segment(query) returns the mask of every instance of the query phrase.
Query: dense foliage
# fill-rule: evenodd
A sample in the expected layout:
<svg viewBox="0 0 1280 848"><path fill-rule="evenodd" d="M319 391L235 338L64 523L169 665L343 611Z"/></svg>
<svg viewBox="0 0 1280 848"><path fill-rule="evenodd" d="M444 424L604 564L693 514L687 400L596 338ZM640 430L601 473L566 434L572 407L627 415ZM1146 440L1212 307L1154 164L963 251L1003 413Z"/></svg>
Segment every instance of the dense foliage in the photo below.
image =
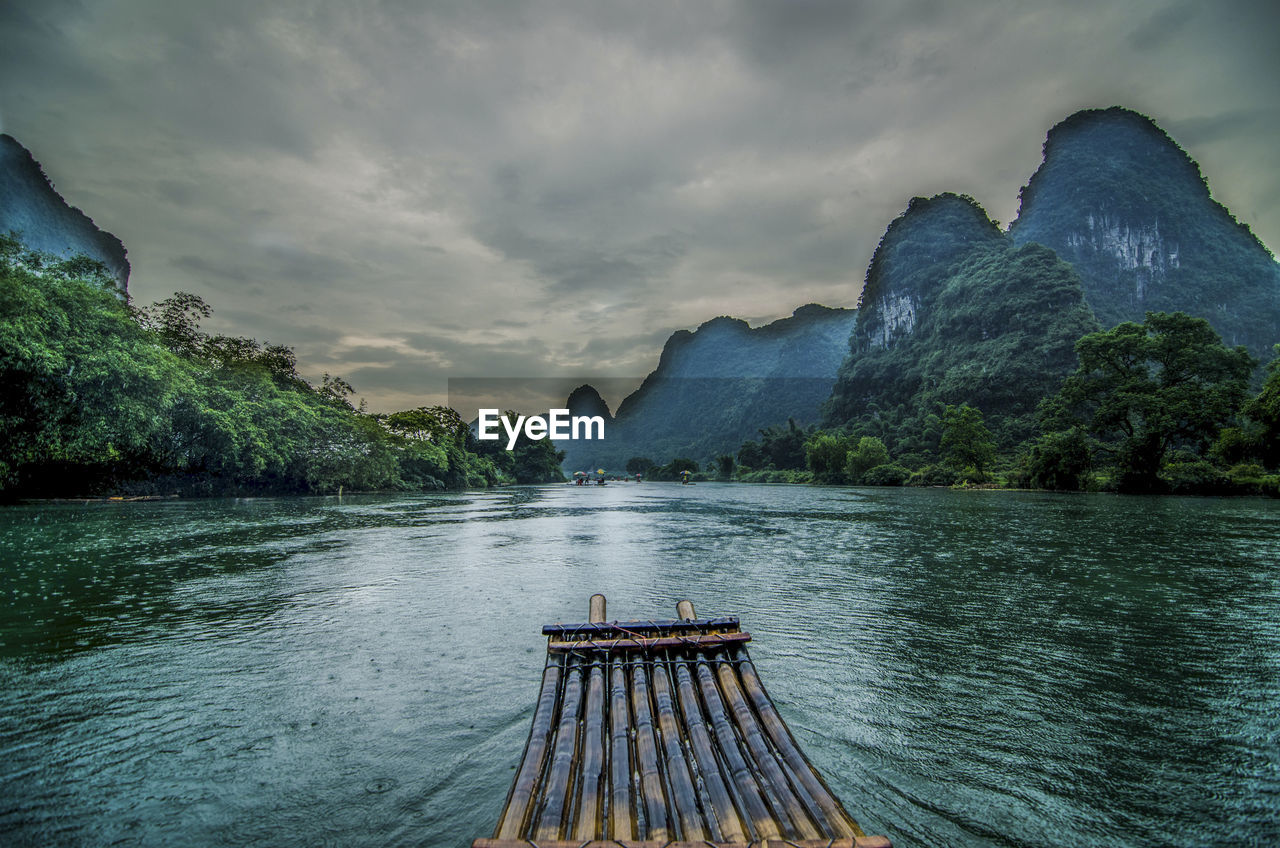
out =
<svg viewBox="0 0 1280 848"><path fill-rule="evenodd" d="M842 366L826 410L825 425L877 436L892 450L904 453L936 453L943 428L940 416L947 406L971 405L993 420L996 443L1007 450L1036 432L1035 406L1075 367L1074 343L1081 335L1099 328L1084 302L1077 274L1051 251L1037 244L1014 247L970 198L942 195L928 200L918 199L887 229L869 269L863 304L850 344L850 355Z"/></svg>
<svg viewBox="0 0 1280 848"><path fill-rule="evenodd" d="M1242 408L1254 362L1244 347L1227 348L1206 320L1181 313L1148 313L1144 324L1125 322L1108 331L1086 335L1076 346L1081 363L1054 398L1045 404L1045 419L1050 430L1076 432L1079 426L1094 439L1093 450L1105 455L1117 470L1117 488L1123 491L1158 491L1169 487L1169 481L1160 477L1173 450L1201 462L1221 430Z"/></svg>
<svg viewBox="0 0 1280 848"><path fill-rule="evenodd" d="M104 268L84 258L61 261L25 250L14 237L0 237L0 490L6 497L122 493L332 492L346 490L419 490L489 485L507 480L561 479L553 448L548 463L546 443L507 455L482 456L455 412L436 407L376 417L352 407L350 384L329 374L315 387L298 375L292 350L244 338L204 334L198 325L212 311L198 296L180 293L151 307L135 310L108 291Z"/></svg>
<svg viewBox="0 0 1280 848"><path fill-rule="evenodd" d="M705 466L698 478L771 483L811 482L876 486L976 486L1131 492L1168 492L1190 494L1280 494L1280 344L1260 392L1250 397L1246 386L1255 363L1243 347L1227 348L1206 321L1179 313L1151 313L1143 324L1125 323L1110 330L1087 333L1075 343L1079 364L1040 405L1034 430L1022 442L1001 445L994 432L1009 429L995 414L993 422L976 406L946 404L912 418L855 421L844 427L769 427L742 444L735 459L723 455ZM892 425L904 420L913 428L920 419L928 421L928 438L904 437Z"/></svg>
<svg viewBox="0 0 1280 848"><path fill-rule="evenodd" d="M985 470L995 459L995 444L980 411L966 404L958 407L947 405L943 417L943 433L939 444L946 461L959 468L973 468L979 481L987 479Z"/></svg>

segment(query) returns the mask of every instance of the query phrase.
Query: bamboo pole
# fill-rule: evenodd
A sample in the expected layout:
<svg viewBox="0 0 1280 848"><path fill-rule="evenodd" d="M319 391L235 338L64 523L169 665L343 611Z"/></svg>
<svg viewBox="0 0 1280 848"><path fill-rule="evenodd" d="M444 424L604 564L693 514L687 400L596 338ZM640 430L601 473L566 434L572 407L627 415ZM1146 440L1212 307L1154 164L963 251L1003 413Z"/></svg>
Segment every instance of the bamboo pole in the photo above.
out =
<svg viewBox="0 0 1280 848"><path fill-rule="evenodd" d="M577 658L571 658L567 670L558 724L556 729L553 753L542 791L543 806L532 838L540 841L561 839L577 749L578 722L582 698L582 670Z"/></svg>
<svg viewBox="0 0 1280 848"><path fill-rule="evenodd" d="M686 841L705 840L708 835L698 811L697 797L683 747L668 672L661 662L654 662L652 681L654 697L665 756L666 770L671 786L671 793L680 826L680 838Z"/></svg>
<svg viewBox="0 0 1280 848"><path fill-rule="evenodd" d="M516 838L523 832L528 815L535 785L543 770L556 706L563 661L558 659L548 663L544 671L542 686L532 721L524 755L501 818L494 832L494 838L507 840Z"/></svg>
<svg viewBox="0 0 1280 848"><path fill-rule="evenodd" d="M746 652L741 650L735 656L743 686L767 734L789 767L822 810L831 835L846 837L863 837L863 831L835 797L801 751L764 688Z"/></svg>
<svg viewBox="0 0 1280 848"><path fill-rule="evenodd" d="M584 840L603 838L605 830L601 826L601 808L600 785L603 773L604 759L604 677L603 660L592 662L589 678L581 745L579 791L574 838Z"/></svg>
<svg viewBox="0 0 1280 848"><path fill-rule="evenodd" d="M722 653L713 658L716 663L716 675L738 731L762 777L761 788L766 799L774 809L784 810L796 830L789 837L805 839L821 837L824 833L810 817L809 812L801 797L794 791L773 752L768 745L752 710L741 690L733 664Z"/></svg>
<svg viewBox="0 0 1280 848"><path fill-rule="evenodd" d="M747 842L748 835L721 774L708 731L706 727L688 666L685 662L679 662L675 665L677 693L695 763L711 802L712 810L720 826L722 837L726 842Z"/></svg>
<svg viewBox="0 0 1280 848"><path fill-rule="evenodd" d="M647 827L646 831L637 835L642 839L664 841L668 839L668 823L661 776L658 770L657 746L651 712L650 697L646 670L644 664L636 664L632 670L632 702L636 725L635 730L635 741Z"/></svg>
<svg viewBox="0 0 1280 848"><path fill-rule="evenodd" d="M610 776L610 821L609 836L615 840L629 840L635 837L635 825L631 799L631 786L632 764L630 747L629 714L625 665L619 656L612 660L610 678L610 745L609 754Z"/></svg>
<svg viewBox="0 0 1280 848"><path fill-rule="evenodd" d="M698 679L707 713L719 744L719 748L744 806L744 810L751 820L759 836L763 838L783 838L783 830L790 829L785 811L780 809L771 813L763 795L756 775L750 770L740 749L714 678L706 662L700 662L696 664Z"/></svg>
<svg viewBox="0 0 1280 848"><path fill-rule="evenodd" d="M590 623L603 623L606 619L606 608L607 602L606 597L602 594L597 593L592 595L589 601L589 617L588 619Z"/></svg>

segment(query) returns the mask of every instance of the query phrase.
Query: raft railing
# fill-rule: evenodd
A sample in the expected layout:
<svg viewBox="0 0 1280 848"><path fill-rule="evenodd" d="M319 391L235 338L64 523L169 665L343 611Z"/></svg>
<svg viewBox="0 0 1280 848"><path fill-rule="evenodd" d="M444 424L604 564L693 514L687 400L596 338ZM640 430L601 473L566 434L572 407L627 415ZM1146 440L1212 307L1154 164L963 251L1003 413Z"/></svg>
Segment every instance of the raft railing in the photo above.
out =
<svg viewBox="0 0 1280 848"><path fill-rule="evenodd" d="M676 620L606 621L606 599L597 593L590 600L587 623L544 625L548 643L542 683L524 753L492 838L475 840L471 848L768 848L890 848L885 836L866 836L803 753L767 693L745 647L752 636L740 630L738 617L697 618L691 601L679 601Z"/></svg>

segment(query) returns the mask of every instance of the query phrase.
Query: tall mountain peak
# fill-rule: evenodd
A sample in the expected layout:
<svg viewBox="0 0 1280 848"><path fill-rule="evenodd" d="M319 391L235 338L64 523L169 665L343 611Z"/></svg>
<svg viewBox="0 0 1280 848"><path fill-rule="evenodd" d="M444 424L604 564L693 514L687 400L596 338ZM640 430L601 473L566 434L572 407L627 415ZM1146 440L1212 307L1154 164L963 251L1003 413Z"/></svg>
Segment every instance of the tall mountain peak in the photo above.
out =
<svg viewBox="0 0 1280 848"><path fill-rule="evenodd" d="M589 384L583 384L572 391L565 402L571 416L601 416L607 421L612 421L613 417L608 407L607 403L595 388Z"/></svg>
<svg viewBox="0 0 1280 848"><path fill-rule="evenodd" d="M17 232L20 241L29 249L68 258L77 254L83 254L104 264L113 278L118 292L126 296L130 269L125 248L116 236L97 227L92 219L79 209L70 205L56 190L41 166L24 146L10 135L0 133L0 233Z"/></svg>
<svg viewBox="0 0 1280 848"><path fill-rule="evenodd" d="M889 224L877 247L867 271L857 322L851 343L855 352L871 348L891 346L896 339L913 331L921 310L931 305L945 279L948 266L977 247L996 245L1004 242L1004 236L976 201L965 195L943 193L930 198L916 197L911 199L906 210Z"/></svg>
<svg viewBox="0 0 1280 848"><path fill-rule="evenodd" d="M1280 269L1269 250L1221 204L1214 200L1197 162L1151 119L1129 109L1116 107L1077 112L1050 129L1045 142L1043 162L1021 192L1019 216L1009 229L1015 244L1035 242L1048 245L1077 269L1089 303L1104 327L1128 320L1141 321L1147 311L1183 311L1208 318L1229 345L1244 344L1259 358L1269 358L1271 345L1280 339Z"/></svg>
<svg viewBox="0 0 1280 848"><path fill-rule="evenodd" d="M1084 301L1078 274L1041 244L1016 247L971 197L946 193L932 198L913 198L905 212L887 227L870 265L847 358L824 408L826 423L835 426L893 415L928 414L943 404L968 403L1007 419L999 438L1010 443L1030 433L1035 402L1050 391L1074 365L1074 342L1098 326Z"/></svg>

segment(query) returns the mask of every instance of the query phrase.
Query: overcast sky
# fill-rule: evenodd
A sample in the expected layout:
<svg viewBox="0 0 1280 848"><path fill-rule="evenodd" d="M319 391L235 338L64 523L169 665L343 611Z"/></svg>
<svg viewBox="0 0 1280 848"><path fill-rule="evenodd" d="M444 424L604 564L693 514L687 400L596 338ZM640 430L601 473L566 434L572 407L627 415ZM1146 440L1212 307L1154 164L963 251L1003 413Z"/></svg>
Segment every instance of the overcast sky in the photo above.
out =
<svg viewBox="0 0 1280 848"><path fill-rule="evenodd" d="M181 290L197 293L216 308L210 329L294 346L306 377L332 372L347 377L375 411L444 401L447 377L644 376L670 333L726 313L762 324L808 302L853 307L877 239L912 196L950 190L972 194L1003 225L1016 214L1017 192L1037 166L1048 127L1080 108L1125 105L1154 117L1201 165L1215 194L1273 250L1280 248L1280 3L1194 2L745 2L489 3L112 0L0 0L0 127L29 148L66 198L124 241L132 263L131 294L142 305Z"/></svg>

